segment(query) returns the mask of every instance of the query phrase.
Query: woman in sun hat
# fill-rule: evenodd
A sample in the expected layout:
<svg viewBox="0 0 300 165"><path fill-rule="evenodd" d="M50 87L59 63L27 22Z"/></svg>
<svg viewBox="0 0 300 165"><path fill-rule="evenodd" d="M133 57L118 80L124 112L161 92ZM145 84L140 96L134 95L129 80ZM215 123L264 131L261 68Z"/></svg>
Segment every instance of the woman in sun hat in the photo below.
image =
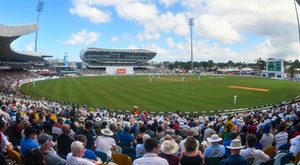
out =
<svg viewBox="0 0 300 165"><path fill-rule="evenodd" d="M228 157L228 158L221 160L222 161L218 164L221 165L248 165L248 162L246 158L240 155L240 150L244 147L239 139L235 139L231 141L230 146L225 146L231 150L231 156Z"/></svg>
<svg viewBox="0 0 300 165"><path fill-rule="evenodd" d="M107 155L107 160L110 160L112 157L112 150L116 150L116 143L114 138L112 138L113 134L113 133L109 128L105 128L101 130L101 136L98 136L95 142L96 146L96 151L100 151L106 153Z"/></svg>
<svg viewBox="0 0 300 165"><path fill-rule="evenodd" d="M161 145L161 149L160 147L161 153L157 155L159 156L166 159L168 161L169 165L178 165L179 163L179 159L177 155L176 155L178 151L179 148L177 143L175 141L171 140L164 140Z"/></svg>
<svg viewBox="0 0 300 165"><path fill-rule="evenodd" d="M220 143L222 140L222 138L218 138L220 137L216 134L213 134L210 138L206 138L208 139L206 140L212 144L206 148L204 152L204 156L205 158L214 157L223 157L225 154L225 149L224 145L220 144Z"/></svg>

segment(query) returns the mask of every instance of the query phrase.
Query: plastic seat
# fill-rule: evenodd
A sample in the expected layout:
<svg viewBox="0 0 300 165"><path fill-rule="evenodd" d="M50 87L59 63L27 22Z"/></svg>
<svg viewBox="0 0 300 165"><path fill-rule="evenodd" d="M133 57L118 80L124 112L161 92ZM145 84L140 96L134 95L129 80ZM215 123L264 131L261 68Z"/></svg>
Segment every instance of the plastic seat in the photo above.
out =
<svg viewBox="0 0 300 165"><path fill-rule="evenodd" d="M267 148L264 150L264 153L268 155L270 158L274 158L275 151L276 147L275 146L271 146Z"/></svg>
<svg viewBox="0 0 300 165"><path fill-rule="evenodd" d="M109 161L107 159L107 154L103 152L99 151L94 151L95 155L101 159L103 163L104 162L105 162Z"/></svg>
<svg viewBox="0 0 300 165"><path fill-rule="evenodd" d="M128 155L131 159L133 162L136 158L136 150L134 148L130 147L123 147L122 152L124 154Z"/></svg>
<svg viewBox="0 0 300 165"><path fill-rule="evenodd" d="M118 154L114 153L116 154L112 154L113 162L119 165L130 165L132 164L132 160L131 159L128 155L124 154Z"/></svg>
<svg viewBox="0 0 300 165"><path fill-rule="evenodd" d="M273 165L275 160L274 158L270 159L269 161L265 162L260 162L256 164L258 165Z"/></svg>
<svg viewBox="0 0 300 165"><path fill-rule="evenodd" d="M298 164L296 163L300 162L300 151L296 154L294 164Z"/></svg>
<svg viewBox="0 0 300 165"><path fill-rule="evenodd" d="M23 163L22 162L22 158L20 153L14 150L7 148L5 149L7 149L7 153L9 158L14 161L17 161L15 162L19 165L22 165Z"/></svg>
<svg viewBox="0 0 300 165"><path fill-rule="evenodd" d="M293 153L286 153L280 160L280 164L283 165L290 163L290 161L293 155Z"/></svg>
<svg viewBox="0 0 300 165"><path fill-rule="evenodd" d="M286 155L288 153L280 153L276 155L274 159L275 159L273 164L276 165L280 165L282 157Z"/></svg>
<svg viewBox="0 0 300 165"><path fill-rule="evenodd" d="M205 158L205 164L203 165L218 165L219 163L223 158L224 157L208 157L210 158Z"/></svg>

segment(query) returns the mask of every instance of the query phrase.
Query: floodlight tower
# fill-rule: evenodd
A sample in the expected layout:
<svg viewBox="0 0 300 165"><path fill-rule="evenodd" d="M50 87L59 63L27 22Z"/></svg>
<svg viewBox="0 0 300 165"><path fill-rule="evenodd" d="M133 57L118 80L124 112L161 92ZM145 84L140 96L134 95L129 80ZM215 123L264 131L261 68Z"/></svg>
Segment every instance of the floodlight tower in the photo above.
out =
<svg viewBox="0 0 300 165"><path fill-rule="evenodd" d="M190 32L191 46L191 70L193 70L193 43L192 32L192 28L194 24L194 18L189 18L188 21L188 23L190 27Z"/></svg>
<svg viewBox="0 0 300 165"><path fill-rule="evenodd" d="M45 2L41 1L39 1L37 6L36 11L38 12L37 19L37 23L39 23L39 15L41 11L42 13L44 6ZM36 30L35 41L35 52L37 52L37 43L38 29Z"/></svg>

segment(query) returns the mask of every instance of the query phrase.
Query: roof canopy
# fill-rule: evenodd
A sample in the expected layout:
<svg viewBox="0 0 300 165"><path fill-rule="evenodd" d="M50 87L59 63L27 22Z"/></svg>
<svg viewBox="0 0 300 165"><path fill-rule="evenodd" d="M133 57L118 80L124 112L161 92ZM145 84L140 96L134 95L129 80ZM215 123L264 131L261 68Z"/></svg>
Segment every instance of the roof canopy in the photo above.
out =
<svg viewBox="0 0 300 165"><path fill-rule="evenodd" d="M7 26L0 24L0 61L15 62L25 62L37 60L46 57L53 57L46 54L47 53L29 52L22 52L14 50L10 46L12 42L21 36L27 34L34 32L39 28L38 24L31 24L15 26Z"/></svg>

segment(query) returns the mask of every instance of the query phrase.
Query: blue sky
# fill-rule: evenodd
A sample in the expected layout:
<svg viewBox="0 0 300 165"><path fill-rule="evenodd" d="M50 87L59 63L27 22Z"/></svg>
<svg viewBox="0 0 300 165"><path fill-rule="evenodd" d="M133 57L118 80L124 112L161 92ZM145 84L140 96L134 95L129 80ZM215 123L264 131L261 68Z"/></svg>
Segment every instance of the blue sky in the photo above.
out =
<svg viewBox="0 0 300 165"><path fill-rule="evenodd" d="M191 57L190 34L190 29L188 25L188 18L194 18L193 35L193 61L203 61L212 60L216 62L225 62L229 61L251 63L260 58L265 60L269 58L277 58L293 61L300 58L300 49L295 8L293 0L43 0L45 5L39 19L40 27L38 34L38 51L47 53L55 58L63 59L66 54L70 61L81 61L79 54L82 49L89 47L120 49L144 49L156 51L157 55L152 61L156 62L169 61L190 61ZM0 0L0 24L11 26L34 23L37 21L37 9L38 0ZM11 47L20 51L34 51L35 33L31 33L15 40Z"/></svg>

